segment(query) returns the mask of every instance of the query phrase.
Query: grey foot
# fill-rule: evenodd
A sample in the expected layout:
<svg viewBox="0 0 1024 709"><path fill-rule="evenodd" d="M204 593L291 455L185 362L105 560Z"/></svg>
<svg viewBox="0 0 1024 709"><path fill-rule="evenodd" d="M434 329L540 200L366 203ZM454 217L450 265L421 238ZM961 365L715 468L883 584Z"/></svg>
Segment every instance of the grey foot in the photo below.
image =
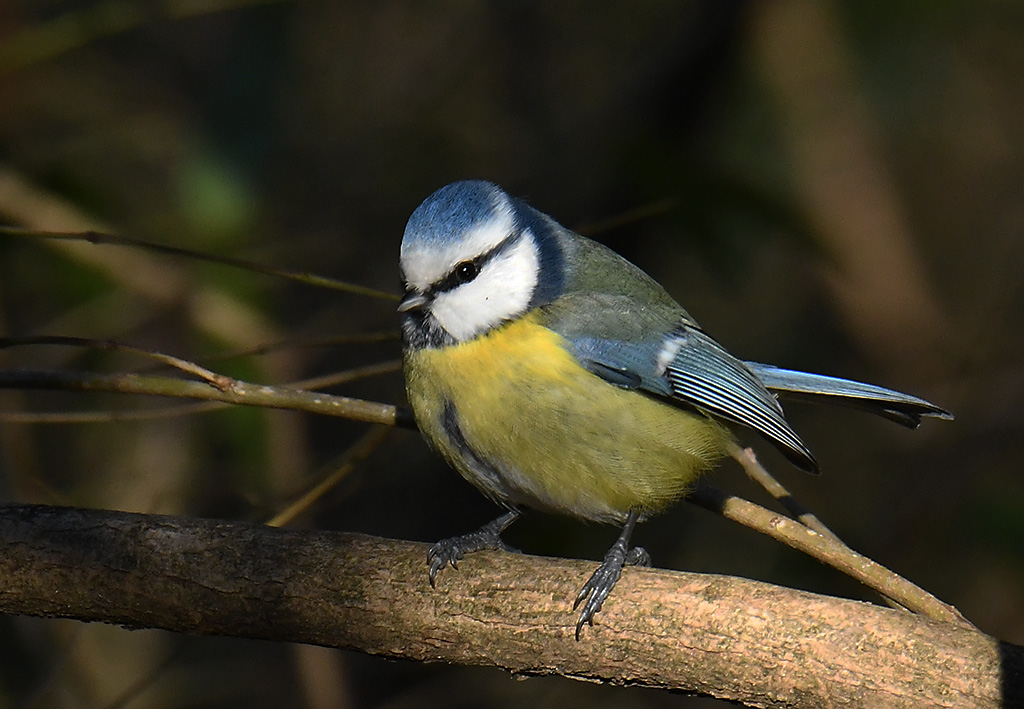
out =
<svg viewBox="0 0 1024 709"><path fill-rule="evenodd" d="M575 639L579 641L583 624L593 625L594 615L601 610L603 604L621 576L624 565L650 566L651 562L649 554L641 547L629 548L629 539L639 518L637 511L631 511L619 536L605 557L602 564L592 575L578 593L573 606L574 611L582 602L584 604L575 628Z"/></svg>
<svg viewBox="0 0 1024 709"><path fill-rule="evenodd" d="M575 628L575 639L579 640L582 627L586 624L593 626L593 617L598 612L621 576L623 567L627 565L651 566L650 555L641 547L635 547L625 552L616 546L609 551L602 564L592 575L580 590L573 605L574 610L585 601Z"/></svg>
<svg viewBox="0 0 1024 709"><path fill-rule="evenodd" d="M429 580L432 587L436 587L436 576L439 570L447 565L457 569L458 562L466 554L482 550L497 549L512 552L519 552L505 543L500 537L501 532L519 517L519 511L510 511L475 531L470 533L441 540L429 549L427 559L429 566Z"/></svg>

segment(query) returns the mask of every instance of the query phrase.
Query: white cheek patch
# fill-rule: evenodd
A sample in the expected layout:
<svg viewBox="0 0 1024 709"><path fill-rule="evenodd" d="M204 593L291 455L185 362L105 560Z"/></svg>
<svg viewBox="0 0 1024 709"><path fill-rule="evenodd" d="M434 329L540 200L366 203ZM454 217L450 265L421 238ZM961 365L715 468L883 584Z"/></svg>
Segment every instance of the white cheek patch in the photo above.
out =
<svg viewBox="0 0 1024 709"><path fill-rule="evenodd" d="M460 237L442 246L436 242L418 243L408 248L404 242L399 260L407 285L424 292L431 284L440 280L458 263L471 260L491 250L511 234L515 225L511 204L505 196L501 194L501 202L495 206L493 218L477 226Z"/></svg>
<svg viewBox="0 0 1024 709"><path fill-rule="evenodd" d="M517 243L505 252L489 261L474 280L437 296L431 307L431 313L439 324L458 342L466 341L524 312L528 307L537 283L539 268L539 254L532 235L527 231L522 234Z"/></svg>

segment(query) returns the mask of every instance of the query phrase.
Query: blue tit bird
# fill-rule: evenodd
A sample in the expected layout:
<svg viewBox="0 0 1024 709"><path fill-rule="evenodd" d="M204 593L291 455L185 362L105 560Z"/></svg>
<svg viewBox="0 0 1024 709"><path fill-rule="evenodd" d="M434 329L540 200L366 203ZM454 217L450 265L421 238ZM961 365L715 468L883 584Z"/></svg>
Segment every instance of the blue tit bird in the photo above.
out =
<svg viewBox="0 0 1024 709"><path fill-rule="evenodd" d="M622 526L621 534L576 598L574 609L583 603L575 635L594 618L627 564L649 564L647 553L628 544L635 524L682 498L697 479L721 458L733 440L730 425L748 426L769 440L796 466L816 473L818 466L810 450L788 423L775 393L834 400L858 406L914 428L924 415L951 419L950 413L922 399L868 384L741 361L725 350L645 272L604 246L575 233L488 181L461 181L443 187L426 199L410 216L401 246L400 264L406 290L400 304L407 394L418 425L428 442L468 481L507 511L477 531L437 542L428 552L429 578L433 586L437 572L474 551L506 547L499 535L528 507Z"/></svg>

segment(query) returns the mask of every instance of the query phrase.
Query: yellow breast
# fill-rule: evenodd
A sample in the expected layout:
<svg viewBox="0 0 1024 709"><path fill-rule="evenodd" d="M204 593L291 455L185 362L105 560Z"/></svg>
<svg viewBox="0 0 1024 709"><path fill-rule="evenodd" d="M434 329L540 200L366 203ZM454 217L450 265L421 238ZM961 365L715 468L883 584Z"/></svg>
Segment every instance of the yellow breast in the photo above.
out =
<svg viewBox="0 0 1024 709"><path fill-rule="evenodd" d="M684 495L688 486L720 457L731 434L719 423L636 392L611 385L583 368L566 347L562 337L539 324L532 314L468 342L439 349L425 349L407 353L405 367L409 399L422 432L462 475L499 502L543 508L598 521L623 521L631 509L649 515Z"/></svg>

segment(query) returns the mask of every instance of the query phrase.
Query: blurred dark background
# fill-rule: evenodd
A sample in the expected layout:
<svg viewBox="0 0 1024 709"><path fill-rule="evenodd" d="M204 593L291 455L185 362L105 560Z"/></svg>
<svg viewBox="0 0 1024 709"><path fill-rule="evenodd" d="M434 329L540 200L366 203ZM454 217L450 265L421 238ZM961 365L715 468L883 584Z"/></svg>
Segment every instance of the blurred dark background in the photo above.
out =
<svg viewBox="0 0 1024 709"><path fill-rule="evenodd" d="M752 437L763 460L850 545L949 601L987 633L1024 644L1024 360L1021 356L1024 303L1024 5L1004 0L922 2L703 1L622 3L168 2L0 1L0 217L8 224L61 232L95 229L327 275L398 292L397 254L405 219L429 192L457 178L487 178L622 253L660 280L713 335L740 357L872 381L921 395L955 412L956 422L929 421L916 433L846 410L790 405L788 415L822 463L822 477L804 476ZM333 707L616 706L711 706L710 700L546 678L519 681L498 670L418 665L323 649L6 617L0 619L0 707ZM301 286L236 270L110 246L78 246L0 236L0 334L78 334L156 348L253 381L280 383L398 357L398 341L279 349L262 357L216 358L257 345L396 330L395 304ZM293 413L230 409L222 412L101 424L0 425L0 493L2 499L265 521L322 476L365 426ZM475 528L497 512L409 432L397 432L387 445L295 524L429 541ZM662 567L739 575L828 594L870 599L871 594L827 567L683 503L642 527L635 537ZM532 515L508 534L511 542L532 553L599 559L617 534L609 528ZM3 412L120 410L145 414L167 403L124 397L0 392ZM0 352L2 366L120 371L150 366L127 356L33 347ZM337 392L388 402L403 401L400 374L347 384ZM728 462L711 476L712 484L769 504Z"/></svg>

